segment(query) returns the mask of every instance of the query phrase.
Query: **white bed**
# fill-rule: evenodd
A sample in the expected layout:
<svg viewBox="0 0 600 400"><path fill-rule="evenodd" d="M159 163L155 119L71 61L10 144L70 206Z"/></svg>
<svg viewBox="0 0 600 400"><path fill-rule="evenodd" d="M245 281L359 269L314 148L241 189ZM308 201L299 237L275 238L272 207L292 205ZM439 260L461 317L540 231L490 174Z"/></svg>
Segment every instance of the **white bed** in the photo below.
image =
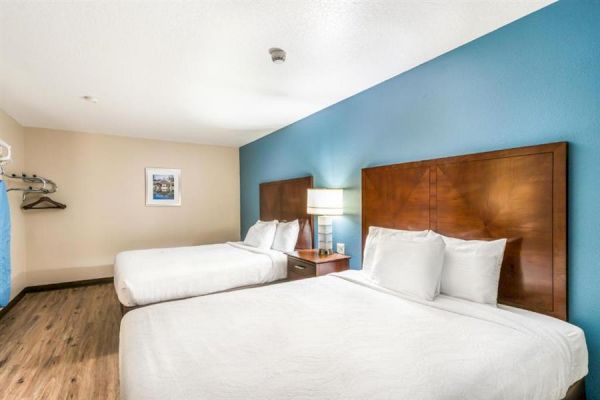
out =
<svg viewBox="0 0 600 400"><path fill-rule="evenodd" d="M230 243L173 248L127 251L119 253L116 257L114 266L115 286L119 300L125 307L131 307L203 295L246 286L264 284L285 279L287 274L286 255L280 251L259 249L239 243Z"/></svg>
<svg viewBox="0 0 600 400"><path fill-rule="evenodd" d="M587 374L587 351L583 333L579 328L557 319L509 307L494 307L441 295L431 302L408 299L376 286L361 271L347 271L323 277L160 304L132 311L125 316L121 324L120 353L121 395L123 400L192 399L425 399L432 400L499 399L558 400L563 398L569 386Z"/></svg>

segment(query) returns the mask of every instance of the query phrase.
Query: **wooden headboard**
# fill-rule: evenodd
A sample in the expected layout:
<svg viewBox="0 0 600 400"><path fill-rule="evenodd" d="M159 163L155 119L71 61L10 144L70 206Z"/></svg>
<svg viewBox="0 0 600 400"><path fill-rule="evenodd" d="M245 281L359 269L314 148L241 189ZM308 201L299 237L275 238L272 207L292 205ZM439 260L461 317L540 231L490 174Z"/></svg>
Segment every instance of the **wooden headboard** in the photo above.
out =
<svg viewBox="0 0 600 400"><path fill-rule="evenodd" d="M567 143L563 142L467 155L362 169L362 225L363 249L369 226L414 230L432 229L442 234L467 239L485 239L508 238L499 287L499 302L550 315L565 320L567 319Z"/></svg>
<svg viewBox="0 0 600 400"><path fill-rule="evenodd" d="M307 214L307 189L313 187L313 180L312 176L309 176L300 178L260 183L260 220L272 220L289 221L298 219L300 226L300 231L297 244L295 249L312 249L313 245L313 220L312 216Z"/></svg>

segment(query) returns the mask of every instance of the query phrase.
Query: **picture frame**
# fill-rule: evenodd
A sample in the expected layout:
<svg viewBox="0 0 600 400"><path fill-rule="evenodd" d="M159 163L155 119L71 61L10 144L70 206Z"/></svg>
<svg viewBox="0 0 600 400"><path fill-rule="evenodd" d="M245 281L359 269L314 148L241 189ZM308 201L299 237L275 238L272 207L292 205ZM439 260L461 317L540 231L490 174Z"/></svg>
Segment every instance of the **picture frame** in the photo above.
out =
<svg viewBox="0 0 600 400"><path fill-rule="evenodd" d="M146 206L181 206L181 170L170 168L145 168L146 182Z"/></svg>

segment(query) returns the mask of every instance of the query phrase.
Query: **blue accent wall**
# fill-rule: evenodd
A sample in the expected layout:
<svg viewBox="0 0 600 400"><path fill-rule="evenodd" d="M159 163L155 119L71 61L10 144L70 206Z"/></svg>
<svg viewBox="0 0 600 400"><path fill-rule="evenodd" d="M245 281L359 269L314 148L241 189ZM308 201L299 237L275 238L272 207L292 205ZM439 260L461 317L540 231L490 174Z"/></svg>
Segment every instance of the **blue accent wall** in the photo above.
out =
<svg viewBox="0 0 600 400"><path fill-rule="evenodd" d="M345 242L353 268L359 268L361 251L360 188L361 167L433 158L558 141L569 141L569 277L570 321L585 329L590 355L590 374L587 381L589 399L600 399L600 1L587 0L556 3L465 45L245 146L240 149L241 199L242 234L259 218L258 183L313 174L316 186L345 188L345 215L334 220L334 242Z"/></svg>

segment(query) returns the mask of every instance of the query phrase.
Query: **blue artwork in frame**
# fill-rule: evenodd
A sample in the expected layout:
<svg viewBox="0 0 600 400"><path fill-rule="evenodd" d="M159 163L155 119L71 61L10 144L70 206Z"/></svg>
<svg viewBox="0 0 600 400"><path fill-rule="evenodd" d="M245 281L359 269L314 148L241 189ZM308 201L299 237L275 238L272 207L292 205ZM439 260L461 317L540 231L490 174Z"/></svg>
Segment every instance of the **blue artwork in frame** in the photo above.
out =
<svg viewBox="0 0 600 400"><path fill-rule="evenodd" d="M181 206L181 169L153 168L146 168L146 206Z"/></svg>

